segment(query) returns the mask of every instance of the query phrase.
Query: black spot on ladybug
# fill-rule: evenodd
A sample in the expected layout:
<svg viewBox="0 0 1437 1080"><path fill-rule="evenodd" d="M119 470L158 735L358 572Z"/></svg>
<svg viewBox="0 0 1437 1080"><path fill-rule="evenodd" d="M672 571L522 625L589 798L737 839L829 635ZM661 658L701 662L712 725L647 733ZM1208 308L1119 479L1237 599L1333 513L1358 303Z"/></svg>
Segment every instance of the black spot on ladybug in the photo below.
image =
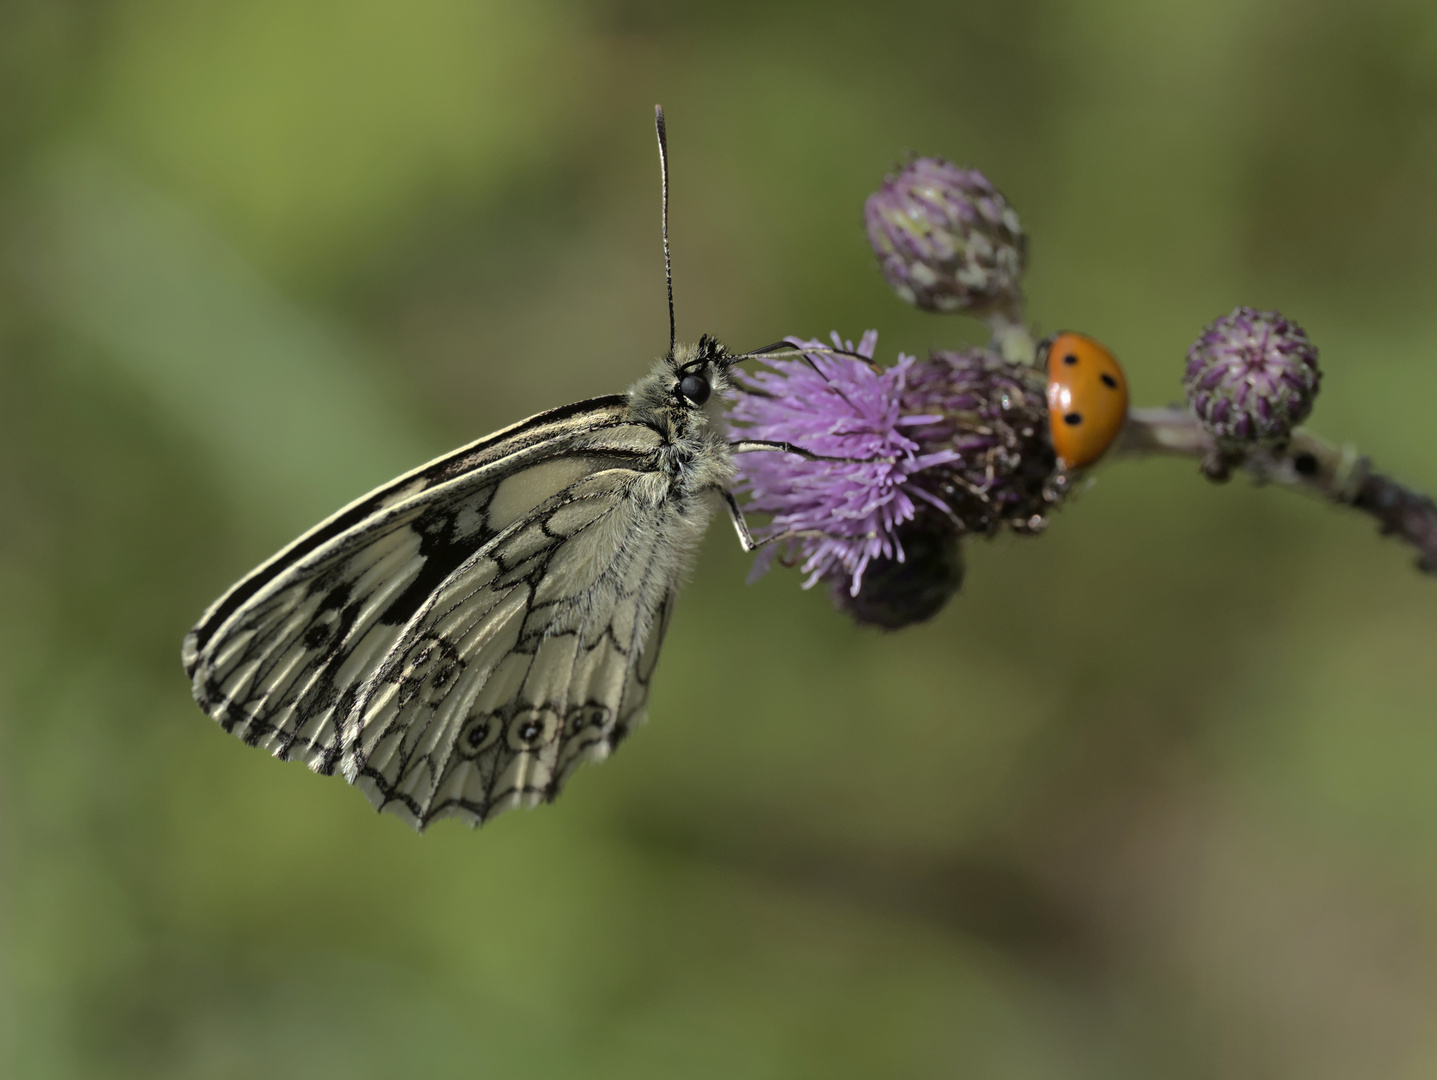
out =
<svg viewBox="0 0 1437 1080"><path fill-rule="evenodd" d="M1318 462L1315 456L1309 452L1304 452L1297 455L1294 460L1294 468L1300 475L1307 476L1315 475L1318 470Z"/></svg>
<svg viewBox="0 0 1437 1080"><path fill-rule="evenodd" d="M1110 374L1104 372L1100 377L1103 384L1113 389L1117 389L1118 383L1116 379Z"/></svg>
<svg viewBox="0 0 1437 1080"><path fill-rule="evenodd" d="M1064 415L1063 419L1065 423L1071 426L1075 426L1081 424L1083 418L1081 414L1077 412L1071 412Z"/></svg>
<svg viewBox="0 0 1437 1080"><path fill-rule="evenodd" d="M1064 356L1063 360L1063 364L1073 366L1078 364L1078 357L1074 354L1070 353Z"/></svg>

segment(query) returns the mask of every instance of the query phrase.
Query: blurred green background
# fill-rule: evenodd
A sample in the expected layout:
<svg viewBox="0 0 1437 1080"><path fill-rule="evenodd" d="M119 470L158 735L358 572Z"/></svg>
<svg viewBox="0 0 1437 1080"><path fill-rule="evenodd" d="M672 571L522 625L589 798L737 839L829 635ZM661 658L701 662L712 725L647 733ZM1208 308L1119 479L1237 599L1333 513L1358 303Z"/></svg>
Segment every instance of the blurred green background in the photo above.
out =
<svg viewBox="0 0 1437 1080"><path fill-rule="evenodd" d="M1112 465L1040 540L975 545L965 592L932 624L887 637L854 628L789 571L746 587L747 557L716 527L668 640L647 726L610 762L583 770L555 806L418 836L335 781L244 748L195 709L178 662L181 634L230 581L341 503L422 460L537 410L627 386L667 344L651 106L669 110L678 329L752 348L786 334L881 329L880 354L982 339L977 323L908 311L880 282L860 229L861 201L907 149L982 167L1015 203L1032 235L1031 311L1042 329L1079 328L1103 338L1126 363L1138 405L1177 399L1182 352L1205 323L1240 303L1279 308L1309 329L1327 373L1313 428L1357 445L1402 480L1437 489L1437 9L1427 0L658 3L653 0L8 0L0 6L0 950L1 1069L13 1077L551 1077L1418 1078L1437 1074L1437 587L1366 520L1277 491L1205 484L1185 460Z"/></svg>

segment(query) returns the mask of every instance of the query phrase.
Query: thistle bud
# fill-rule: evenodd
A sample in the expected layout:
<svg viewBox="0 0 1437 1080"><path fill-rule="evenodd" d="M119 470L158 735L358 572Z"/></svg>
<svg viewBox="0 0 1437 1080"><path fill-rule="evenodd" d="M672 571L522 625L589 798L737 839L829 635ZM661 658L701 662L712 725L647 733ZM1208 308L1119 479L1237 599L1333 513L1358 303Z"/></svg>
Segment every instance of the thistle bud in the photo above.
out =
<svg viewBox="0 0 1437 1080"><path fill-rule="evenodd" d="M1027 240L1015 211L980 171L960 168L938 158L917 158L885 182L865 203L865 222L869 238L886 281L905 300L928 311L984 313L996 309L1017 310L1021 303L1021 277L1026 261Z"/></svg>
<svg viewBox="0 0 1437 1080"><path fill-rule="evenodd" d="M1231 314L1213 321L1189 350L1184 382L1189 403L1205 429L1214 437L1222 451L1230 454L1254 445L1280 445L1310 412L1319 388L1320 374L1317 362L1317 350L1301 327L1274 311L1261 311L1239 306Z"/></svg>

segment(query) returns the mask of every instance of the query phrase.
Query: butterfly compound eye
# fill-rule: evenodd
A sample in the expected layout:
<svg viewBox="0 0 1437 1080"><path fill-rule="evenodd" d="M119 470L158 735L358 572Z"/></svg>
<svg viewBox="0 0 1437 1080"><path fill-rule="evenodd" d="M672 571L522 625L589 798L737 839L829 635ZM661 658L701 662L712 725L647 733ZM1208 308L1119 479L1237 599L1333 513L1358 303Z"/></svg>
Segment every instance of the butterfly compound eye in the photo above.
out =
<svg viewBox="0 0 1437 1080"><path fill-rule="evenodd" d="M711 388L707 379L697 374L687 374L680 379L679 390L683 397L696 405L702 405L710 396Z"/></svg>

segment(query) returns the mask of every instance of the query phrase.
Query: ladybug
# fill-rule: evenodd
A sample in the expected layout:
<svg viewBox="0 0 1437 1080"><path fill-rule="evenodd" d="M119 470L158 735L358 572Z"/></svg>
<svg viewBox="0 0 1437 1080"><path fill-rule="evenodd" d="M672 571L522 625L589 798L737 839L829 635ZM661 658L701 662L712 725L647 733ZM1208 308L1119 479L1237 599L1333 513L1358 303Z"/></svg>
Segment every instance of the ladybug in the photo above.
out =
<svg viewBox="0 0 1437 1080"><path fill-rule="evenodd" d="M1128 407L1127 381L1121 367L1108 349L1092 338L1073 332L1062 332L1052 338L1047 349L1047 397L1052 445L1063 465L1069 469L1082 468L1099 459L1113 443L1124 425Z"/></svg>

